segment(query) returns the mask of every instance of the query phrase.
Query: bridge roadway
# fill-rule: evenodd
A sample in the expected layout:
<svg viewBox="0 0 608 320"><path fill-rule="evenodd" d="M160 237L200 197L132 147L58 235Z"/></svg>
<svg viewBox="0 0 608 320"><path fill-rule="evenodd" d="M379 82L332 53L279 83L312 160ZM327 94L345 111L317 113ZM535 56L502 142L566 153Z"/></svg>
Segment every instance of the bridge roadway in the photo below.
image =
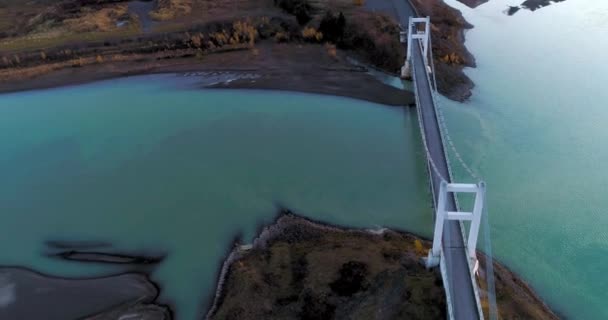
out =
<svg viewBox="0 0 608 320"><path fill-rule="evenodd" d="M445 264L449 282L448 286L452 302L454 320L468 320L479 319L478 309L466 252L461 228L458 221L445 221L442 245L445 260ZM416 80L416 89L418 96L418 104L423 124L424 134L426 138L428 149L436 168L445 179L450 179L448 164L432 94L432 90L419 41L414 40L416 43L412 51L412 75ZM392 0L395 11L402 26L407 26L410 15L415 17L415 12L408 0ZM436 174L429 163L431 181L433 190L434 204L438 203L436 197L439 193L441 177ZM446 210L451 211L456 211L456 202L453 195L449 193Z"/></svg>
<svg viewBox="0 0 608 320"><path fill-rule="evenodd" d="M479 319L478 310L465 248L460 226L458 221L445 221L442 245L449 282L454 318L458 320L464 320ZM445 179L450 180L447 160L438 123L430 85L428 80L420 46L416 45L412 53L413 77L416 77L416 89L418 93L418 101L424 132L427 142L428 150L436 168ZM439 188L442 179L429 165L434 197L439 194ZM454 196L449 193L446 207L447 211L457 211ZM437 203L436 197L433 203Z"/></svg>

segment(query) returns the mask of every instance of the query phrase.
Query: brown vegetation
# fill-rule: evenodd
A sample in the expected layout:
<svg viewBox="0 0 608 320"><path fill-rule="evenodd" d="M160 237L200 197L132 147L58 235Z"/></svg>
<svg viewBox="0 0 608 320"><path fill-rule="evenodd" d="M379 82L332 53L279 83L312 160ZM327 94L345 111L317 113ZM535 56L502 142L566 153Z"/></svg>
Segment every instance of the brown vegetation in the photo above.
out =
<svg viewBox="0 0 608 320"><path fill-rule="evenodd" d="M446 319L445 295L439 270L427 270L419 260L429 252L430 242L408 234L387 230L378 234L355 230L347 230L318 224L288 213L280 217L275 224L265 228L250 249L235 248L227 262L219 293L209 315L211 319L377 319L381 313L381 319ZM554 320L559 319L536 295L528 285L503 266L494 261L499 319L531 319ZM485 267L485 256L478 252L482 273ZM484 283L480 283L482 297L486 294ZM487 300L481 299L487 317Z"/></svg>
<svg viewBox="0 0 608 320"><path fill-rule="evenodd" d="M125 18L125 20L129 18L128 10L126 4L118 4L106 7L97 10L85 10L81 11L81 14L74 18L65 19L63 23L68 30L74 32L88 32L95 31L106 32L118 29L117 23L120 19Z"/></svg>
<svg viewBox="0 0 608 320"><path fill-rule="evenodd" d="M452 99L460 101L466 100L471 94L471 90L475 84L461 71L465 67L475 67L475 62L474 57L470 54L464 44L464 30L472 27L462 16L458 10L448 6L442 0L412 0L422 16L430 16L432 24L431 28L432 38L432 48L435 61L438 88L441 93Z"/></svg>
<svg viewBox="0 0 608 320"><path fill-rule="evenodd" d="M282 216L275 225L265 230L251 250L237 252L238 257L229 265L222 292L211 315L212 319L375 319L381 309L383 319L438 319L446 317L446 303L439 273L425 269L414 251L415 237L390 231L377 235L359 231L348 231L323 226L292 216Z"/></svg>
<svg viewBox="0 0 608 320"><path fill-rule="evenodd" d="M186 15L191 13L193 4L193 0L158 0L157 7L155 10L149 13L153 19L162 21L166 20L170 20L180 16Z"/></svg>
<svg viewBox="0 0 608 320"><path fill-rule="evenodd" d="M379 13L366 11L361 1L349 0L229 0L222 1L204 0L160 0L151 14L162 20L145 32L139 29L141 13L135 16L128 10L124 0L65 0L52 4L42 0L32 0L26 5L13 6L0 10L0 16L8 12L15 25L25 26L19 29L11 29L12 34L3 40L0 34L0 68L33 67L42 64L69 62L68 65L88 65L84 63L72 63L76 58L91 59L98 63L97 56L122 56L147 55L156 59L174 59L192 57L203 58L206 54L236 50L249 50L261 41L270 40L274 43L318 43L325 46L325 50L332 59L338 55L338 50L345 51L361 60L391 73L398 73L406 54L399 40L399 25L393 18ZM472 64L473 58L462 53L467 51L459 40L461 27L466 27L466 22L451 9L434 7L440 0L425 1L421 1L423 14L433 11L433 30L437 42L434 47L437 58L438 82L440 91L453 98L462 99L460 87L464 87L466 92L472 85L460 72L463 66ZM36 68L36 70L49 70L53 68Z"/></svg>
<svg viewBox="0 0 608 320"><path fill-rule="evenodd" d="M302 32L302 36L305 40L318 42L323 41L335 44L339 48L353 51L366 61L391 73L397 73L403 62L405 55L403 47L399 41L399 27L397 22L389 16L378 13L373 13L362 9L359 2L338 1L278 0L274 2L286 11L297 16L302 10L306 12L306 19L298 18L299 23L305 23Z"/></svg>
<svg viewBox="0 0 608 320"><path fill-rule="evenodd" d="M316 30L315 28L311 27L305 27L302 31L302 36L305 40L313 42L320 42L323 38L323 33Z"/></svg>

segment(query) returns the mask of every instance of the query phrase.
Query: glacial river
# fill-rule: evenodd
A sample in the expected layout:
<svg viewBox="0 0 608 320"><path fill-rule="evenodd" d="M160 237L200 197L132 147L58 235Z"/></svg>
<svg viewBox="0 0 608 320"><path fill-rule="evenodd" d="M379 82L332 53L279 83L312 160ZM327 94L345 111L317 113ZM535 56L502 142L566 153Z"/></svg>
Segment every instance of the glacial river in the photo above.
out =
<svg viewBox="0 0 608 320"><path fill-rule="evenodd" d="M467 33L467 46L477 59L478 68L466 71L477 85L471 101L465 104L443 102L455 144L466 160L484 176L488 185L491 231L495 256L527 280L556 311L570 319L608 319L608 309L608 206L608 91L605 86L608 79L608 2L595 0L568 0L533 12L521 10L511 17L502 12L509 5L518 5L521 0L492 0L476 9L470 9L453 0L447 2L461 10L468 21L476 27ZM465 172L454 165L460 179L466 180Z"/></svg>
<svg viewBox="0 0 608 320"><path fill-rule="evenodd" d="M250 242L259 226L273 222L280 205L312 218L337 224L360 227L392 226L430 236L432 226L432 216L421 143L414 109L389 107L345 98L267 91L224 91L187 89L190 81L169 74L120 79L78 86L0 95L0 265L23 265L45 273L61 276L94 276L130 270L126 268L62 261L46 257L45 240L107 241L123 252L168 252L168 257L151 275L162 288L161 302L169 302L175 307L179 319L198 319L214 292L217 272L235 237L241 236L244 242Z"/></svg>
<svg viewBox="0 0 608 320"><path fill-rule="evenodd" d="M318 220L358 227L391 226L430 236L432 225L429 191L415 111L337 97L263 91L239 91L189 90L174 76L145 76L56 89L0 95L0 265L25 265L46 273L64 276L91 276L124 271L116 267L60 261L44 257L44 241L57 239L109 241L124 251L168 251L168 257L151 275L163 287L162 300L174 304L180 319L193 319L205 306L214 289L217 271L233 239L240 234L247 243L260 225L271 222L281 205ZM441 99L455 145L469 164L487 180L493 254L529 282L557 312L572 319L608 319L608 213L608 92L605 88L608 72L608 1L570 0L532 12L522 10L510 17L501 12L520 0L493 0L473 10L449 0L476 27L467 33L467 45L477 58L478 68L466 71L477 85L472 100L462 105ZM453 166L459 181L471 181L455 162Z"/></svg>

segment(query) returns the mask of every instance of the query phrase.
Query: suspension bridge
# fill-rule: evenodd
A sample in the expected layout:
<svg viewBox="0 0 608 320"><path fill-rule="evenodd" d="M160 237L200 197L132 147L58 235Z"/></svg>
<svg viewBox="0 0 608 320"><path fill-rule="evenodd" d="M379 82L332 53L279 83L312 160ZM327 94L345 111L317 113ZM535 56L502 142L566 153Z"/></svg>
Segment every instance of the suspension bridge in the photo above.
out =
<svg viewBox="0 0 608 320"><path fill-rule="evenodd" d="M476 277L478 262L476 256L476 246L482 217L485 213L485 184L479 177L465 162L456 149L449 135L443 115L438 105L437 88L432 51L432 41L430 29L430 18L419 17L413 5L406 0L393 0L394 11L404 29L401 33L401 41L406 45L407 55L402 71L402 76L413 80L419 126L425 151L435 214L433 246L426 260L427 267L440 267L446 293L449 319L484 319ZM472 184L456 183L450 167L450 159L448 153L448 145L459 163L476 183ZM496 319L496 304L494 295L492 263L490 258L486 267L486 277L489 281L487 290L490 309L489 314L490 319ZM471 212L461 211L456 193L468 193L476 195ZM468 239L463 221L470 221ZM489 246L489 236L486 232L488 242Z"/></svg>

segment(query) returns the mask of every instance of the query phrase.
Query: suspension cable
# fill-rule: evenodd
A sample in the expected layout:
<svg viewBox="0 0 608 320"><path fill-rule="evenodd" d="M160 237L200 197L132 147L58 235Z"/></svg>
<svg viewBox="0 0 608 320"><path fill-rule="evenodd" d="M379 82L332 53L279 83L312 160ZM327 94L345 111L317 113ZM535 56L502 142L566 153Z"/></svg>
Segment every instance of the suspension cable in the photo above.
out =
<svg viewBox="0 0 608 320"><path fill-rule="evenodd" d="M486 270L487 296L489 304L489 320L496 320L498 316L497 309L497 305L495 291L495 280L492 247L490 233L489 218L487 200L487 196L482 214L484 233L484 238L486 262ZM430 56L434 89L432 93L436 112L439 122L442 135L448 143L456 158L460 164L465 170L474 180L481 181L481 176L468 166L456 148L448 130L444 115L442 111L442 107L439 103L440 99L437 97L438 89L436 79L436 71L434 62L432 40L431 34L429 33ZM458 207L457 197L454 197ZM446 156L449 162L449 157Z"/></svg>
<svg viewBox="0 0 608 320"><path fill-rule="evenodd" d="M457 150L449 132L442 109L442 107L439 103L440 99L437 95L438 91L436 79L436 72L433 55L433 49L431 33L429 33L429 42L430 56L433 79L434 89L432 93L436 111L437 117L439 121L440 126L440 130L448 145L461 166L469 175L473 179L478 181L482 180L479 174L478 174L470 167L466 163L459 152Z"/></svg>
<svg viewBox="0 0 608 320"><path fill-rule="evenodd" d="M487 197L484 199L485 203L482 213L482 216L484 232L484 238L486 262L486 269L487 297L489 304L489 320L497 320L498 318L497 306L495 290L495 280L492 248L490 235L489 222L488 208L487 201Z"/></svg>

